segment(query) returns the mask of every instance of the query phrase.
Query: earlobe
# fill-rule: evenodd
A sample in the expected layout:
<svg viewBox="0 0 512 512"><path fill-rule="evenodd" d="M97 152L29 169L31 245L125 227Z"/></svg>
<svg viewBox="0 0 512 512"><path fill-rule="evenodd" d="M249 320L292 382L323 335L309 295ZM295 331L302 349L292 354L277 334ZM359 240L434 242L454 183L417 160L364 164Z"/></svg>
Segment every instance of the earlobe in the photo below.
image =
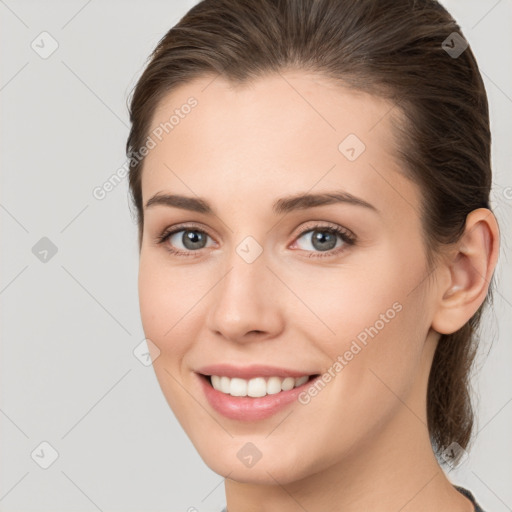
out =
<svg viewBox="0 0 512 512"><path fill-rule="evenodd" d="M482 208L471 211L467 216L464 234L455 245L456 249L449 261L445 263L450 277L440 290L440 299L432 323L432 328L442 334L450 334L458 330L473 316L485 299L489 288L489 283L495 268L499 251L499 232L496 218L490 210Z"/></svg>

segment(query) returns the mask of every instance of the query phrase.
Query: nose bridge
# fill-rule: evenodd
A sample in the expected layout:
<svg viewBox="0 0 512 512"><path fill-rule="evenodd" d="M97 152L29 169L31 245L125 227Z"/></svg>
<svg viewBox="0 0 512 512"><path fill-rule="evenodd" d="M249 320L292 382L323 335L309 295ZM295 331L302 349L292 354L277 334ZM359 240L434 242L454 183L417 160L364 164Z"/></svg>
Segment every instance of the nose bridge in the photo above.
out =
<svg viewBox="0 0 512 512"><path fill-rule="evenodd" d="M280 324L280 313L278 304L273 293L274 288L277 284L273 275L267 267L268 260L261 245L253 237L248 236L232 249L226 258L224 276L215 288L213 299L213 304L209 311L208 320L208 327L228 338L235 340L241 340L247 332L258 331L274 335Z"/></svg>

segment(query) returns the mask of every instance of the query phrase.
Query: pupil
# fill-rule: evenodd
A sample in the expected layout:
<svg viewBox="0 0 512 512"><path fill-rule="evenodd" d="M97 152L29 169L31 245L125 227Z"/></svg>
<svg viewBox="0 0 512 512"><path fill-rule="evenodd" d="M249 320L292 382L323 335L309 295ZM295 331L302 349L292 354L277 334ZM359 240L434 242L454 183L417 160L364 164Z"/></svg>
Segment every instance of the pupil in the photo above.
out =
<svg viewBox="0 0 512 512"><path fill-rule="evenodd" d="M334 248L336 244L336 236L332 233L325 231L313 231L313 245L316 249L323 250L328 250Z"/></svg>
<svg viewBox="0 0 512 512"><path fill-rule="evenodd" d="M193 231L185 231L182 242L187 249L193 249L202 248L201 244L204 240L203 234Z"/></svg>

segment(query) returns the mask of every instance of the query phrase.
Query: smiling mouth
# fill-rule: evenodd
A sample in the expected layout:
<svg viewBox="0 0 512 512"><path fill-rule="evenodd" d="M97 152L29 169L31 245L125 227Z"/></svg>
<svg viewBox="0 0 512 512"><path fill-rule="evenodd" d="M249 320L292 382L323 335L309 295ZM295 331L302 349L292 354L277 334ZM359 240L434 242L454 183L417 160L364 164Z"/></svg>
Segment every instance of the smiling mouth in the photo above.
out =
<svg viewBox="0 0 512 512"><path fill-rule="evenodd" d="M281 377L275 376L255 377L250 379L234 378L218 375L206 375L200 374L214 389L224 394L239 397L252 397L256 398L288 391L298 387L306 385L310 381L320 375L318 374L310 375L306 375L299 377Z"/></svg>

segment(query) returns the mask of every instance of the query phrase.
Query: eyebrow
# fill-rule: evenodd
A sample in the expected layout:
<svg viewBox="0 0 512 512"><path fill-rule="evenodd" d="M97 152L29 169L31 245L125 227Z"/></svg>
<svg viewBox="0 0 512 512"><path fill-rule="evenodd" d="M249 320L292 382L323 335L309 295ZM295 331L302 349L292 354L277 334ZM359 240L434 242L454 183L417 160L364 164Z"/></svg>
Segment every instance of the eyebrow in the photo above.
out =
<svg viewBox="0 0 512 512"><path fill-rule="evenodd" d="M380 213L378 209L373 205L364 200L344 191L333 191L326 193L319 193L315 194L307 193L301 193L294 195L281 198L274 202L272 206L272 211L277 215L290 212L296 210L301 210L326 205L341 203L364 207L373 211ZM174 194L161 193L157 193L146 202L145 209L158 205L178 208L208 215L216 215L215 211L209 203L204 199Z"/></svg>

